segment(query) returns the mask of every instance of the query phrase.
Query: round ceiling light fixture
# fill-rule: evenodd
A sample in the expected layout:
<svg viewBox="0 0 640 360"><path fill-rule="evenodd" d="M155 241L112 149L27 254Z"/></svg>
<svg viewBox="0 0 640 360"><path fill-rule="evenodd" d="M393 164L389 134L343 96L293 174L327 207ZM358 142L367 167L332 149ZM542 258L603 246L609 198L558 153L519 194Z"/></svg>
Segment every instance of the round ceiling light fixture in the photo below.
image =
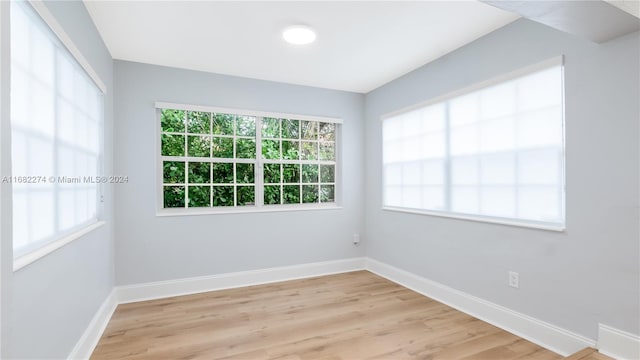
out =
<svg viewBox="0 0 640 360"><path fill-rule="evenodd" d="M303 45L311 43L316 40L316 33L311 27L303 25L296 25L294 26L290 26L284 29L282 33L283 39L289 43L297 45Z"/></svg>

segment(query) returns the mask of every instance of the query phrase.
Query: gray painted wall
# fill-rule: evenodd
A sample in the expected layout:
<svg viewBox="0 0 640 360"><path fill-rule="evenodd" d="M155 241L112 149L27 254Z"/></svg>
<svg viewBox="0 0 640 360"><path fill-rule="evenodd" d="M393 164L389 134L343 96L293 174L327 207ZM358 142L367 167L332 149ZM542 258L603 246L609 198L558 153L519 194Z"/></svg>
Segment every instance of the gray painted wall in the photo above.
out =
<svg viewBox="0 0 640 360"><path fill-rule="evenodd" d="M15 272L10 270L12 256L10 251L5 251L10 245L2 247L3 276L1 288L3 308L2 358L11 359L65 359L87 327L90 321L113 287L112 194L112 189L107 188L105 194L105 218L107 225L69 244L41 259ZM105 101L105 174L112 173L113 81L113 62L81 1L66 2L45 2L49 9L107 86ZM2 241L11 243L11 238L3 236Z"/></svg>
<svg viewBox="0 0 640 360"><path fill-rule="evenodd" d="M120 61L115 61L115 172L129 177L129 183L116 188L115 196L116 248L116 285L175 279L363 256L364 248L351 245L352 234L363 232L363 120L364 96L359 94L299 86L150 65ZM310 211L163 217L156 217L156 169L157 163L155 101L343 118L341 165L343 209Z"/></svg>
<svg viewBox="0 0 640 360"><path fill-rule="evenodd" d="M639 172L639 123L640 35L636 33L598 45L526 20L519 20L367 94L365 101L366 197L365 202L367 255L400 268L594 339L597 335L597 322L639 334L640 275L638 214ZM385 211L381 210L381 140L380 115L537 62L565 53L566 129L567 230L563 233ZM520 272L520 290L506 286L508 269Z"/></svg>

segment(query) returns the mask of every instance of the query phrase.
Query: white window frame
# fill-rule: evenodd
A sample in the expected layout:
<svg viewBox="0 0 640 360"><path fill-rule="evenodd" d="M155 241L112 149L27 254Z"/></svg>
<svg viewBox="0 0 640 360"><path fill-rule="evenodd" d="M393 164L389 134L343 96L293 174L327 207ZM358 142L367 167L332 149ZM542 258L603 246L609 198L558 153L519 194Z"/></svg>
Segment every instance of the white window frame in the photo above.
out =
<svg viewBox="0 0 640 360"><path fill-rule="evenodd" d="M562 200L561 208L563 223L559 224L540 221L470 214L465 214L448 211L417 209L389 206L384 205L385 193L385 186L384 179L380 184L380 192L382 196L382 210L463 220L545 230L563 233L566 229L566 165L565 118L564 81L564 55L560 55L510 72L460 89L389 113L383 114L380 118L380 139L383 138L383 128L382 124L385 120L405 113L432 105L445 102L472 92L495 85L539 71L556 66L561 66L563 83L561 91L563 99L562 104L562 152L561 156L562 168L561 174ZM381 166L380 180L384 178L384 166ZM447 155L447 162L451 161Z"/></svg>
<svg viewBox="0 0 640 360"><path fill-rule="evenodd" d="M13 272L17 271L34 262L44 257L69 243L105 225L103 210L104 185L98 185L97 189L96 210L96 219L83 223L64 232L58 233L50 240L41 242L39 246L25 253L13 255ZM26 6L30 6L41 19L90 79L102 94L102 100L107 92L106 86L98 74L57 20L47 7L44 1L38 0L25 0ZM99 144L98 169L102 174L104 170L104 99L101 103L100 125L98 131ZM10 1L8 18L10 23L10 6L20 6ZM10 177L14 175L10 173L6 176ZM6 44L10 48L10 42ZM10 122L9 117L5 120Z"/></svg>
<svg viewBox="0 0 640 360"><path fill-rule="evenodd" d="M155 138L156 168L156 216L181 216L223 214L320 210L332 210L341 209L341 182L341 126L344 120L337 118L250 110L174 103L157 101L155 105L154 119L156 124ZM246 163L255 164L255 206L236 206L164 208L163 198L164 200L163 188L164 184L163 161L172 161L162 156L161 136L162 132L160 113L162 109L169 109L250 116L256 117L256 144L260 144L262 136L261 127L262 118L280 118L321 122L336 124L335 137L335 161L325 162L335 165L334 182L334 202L326 203L278 204L263 205L264 171L264 164L276 163L281 164L305 164L311 162L322 165L324 164L322 160L304 160L262 159L261 149L256 148L256 159L229 158L223 160L227 163ZM173 160L186 162L190 157L172 157ZM238 138L236 134L219 137ZM179 133L186 136L187 132L185 127L185 133ZM212 161L208 157L206 161Z"/></svg>

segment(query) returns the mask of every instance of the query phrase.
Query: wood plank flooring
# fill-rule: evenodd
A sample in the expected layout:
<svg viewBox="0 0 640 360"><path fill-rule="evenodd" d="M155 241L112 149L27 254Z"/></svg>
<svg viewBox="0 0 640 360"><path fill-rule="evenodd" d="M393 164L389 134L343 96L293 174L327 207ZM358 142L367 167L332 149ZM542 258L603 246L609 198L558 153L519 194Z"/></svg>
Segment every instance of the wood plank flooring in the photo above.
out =
<svg viewBox="0 0 640 360"><path fill-rule="evenodd" d="M93 360L114 359L267 359L292 360L413 359L561 359L561 356L489 324L474 318L366 271L348 273L141 302L119 305L92 356Z"/></svg>

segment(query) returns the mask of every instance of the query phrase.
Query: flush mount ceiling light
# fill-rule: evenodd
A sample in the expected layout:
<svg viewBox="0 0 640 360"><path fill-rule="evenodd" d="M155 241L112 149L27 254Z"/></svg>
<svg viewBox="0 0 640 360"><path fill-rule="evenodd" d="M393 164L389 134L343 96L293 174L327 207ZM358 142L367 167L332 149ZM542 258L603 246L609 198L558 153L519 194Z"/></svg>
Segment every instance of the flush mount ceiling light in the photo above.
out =
<svg viewBox="0 0 640 360"><path fill-rule="evenodd" d="M311 43L316 40L316 35L315 31L311 28L307 26L301 25L296 25L294 26L290 26L284 29L282 33L282 37L289 43L297 45L302 45Z"/></svg>

